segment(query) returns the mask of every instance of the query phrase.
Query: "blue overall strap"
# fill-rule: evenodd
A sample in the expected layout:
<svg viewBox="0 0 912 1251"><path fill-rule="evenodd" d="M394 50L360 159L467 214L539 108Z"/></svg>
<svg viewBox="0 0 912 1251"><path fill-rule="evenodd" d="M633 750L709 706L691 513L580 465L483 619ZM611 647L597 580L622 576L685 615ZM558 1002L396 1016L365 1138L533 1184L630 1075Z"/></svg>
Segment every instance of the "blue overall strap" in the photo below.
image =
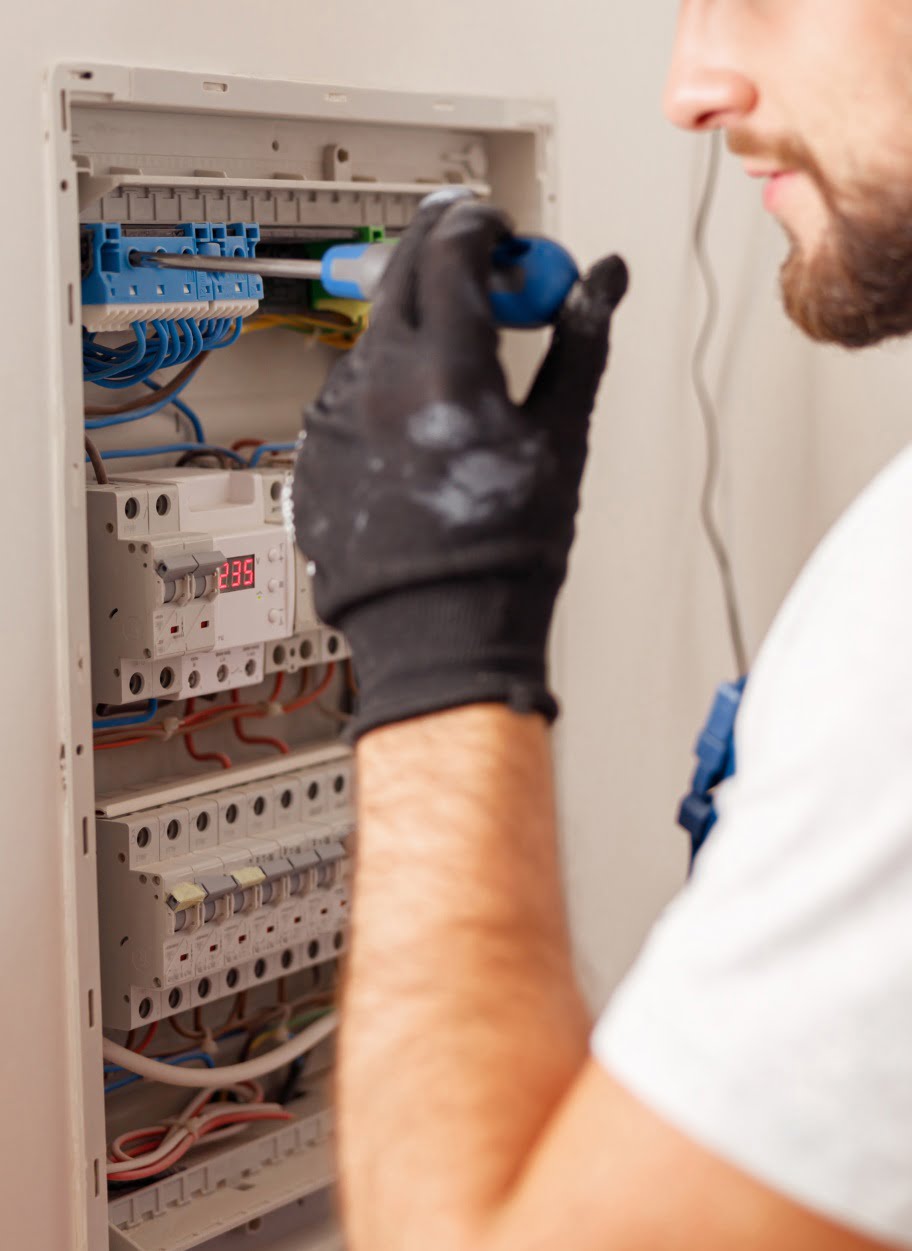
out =
<svg viewBox="0 0 912 1251"><path fill-rule="evenodd" d="M696 743L697 766L692 780L690 793L682 800L677 821L690 835L692 851L692 865L718 820L713 793L720 783L734 775L736 769L735 748L735 726L747 681L745 676L736 682L722 684L717 691L709 717Z"/></svg>

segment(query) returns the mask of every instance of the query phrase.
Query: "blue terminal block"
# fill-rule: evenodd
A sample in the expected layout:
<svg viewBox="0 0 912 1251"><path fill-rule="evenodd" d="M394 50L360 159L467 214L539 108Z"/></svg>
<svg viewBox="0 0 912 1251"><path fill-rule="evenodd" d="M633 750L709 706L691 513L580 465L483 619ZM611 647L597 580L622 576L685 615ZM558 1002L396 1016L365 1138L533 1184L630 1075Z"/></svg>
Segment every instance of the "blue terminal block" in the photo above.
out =
<svg viewBox="0 0 912 1251"><path fill-rule="evenodd" d="M227 225L214 223L211 227L211 243L202 254L226 257L234 256L253 260L260 237L260 227L254 223L234 223ZM255 274L214 273L208 276L213 280L213 299L224 304L253 301L257 304L263 299L264 290L262 277ZM233 315L219 309L213 310L213 316ZM247 312L254 311L248 307Z"/></svg>
<svg viewBox="0 0 912 1251"><path fill-rule="evenodd" d="M90 223L82 228L85 275L82 281L83 323L88 330L126 329L132 322L171 317L206 317L214 296L212 275L190 271L156 269L130 264L130 252L138 247L170 253L196 255L211 246L212 230L207 223L184 223L173 235L124 236L121 225L114 223Z"/></svg>

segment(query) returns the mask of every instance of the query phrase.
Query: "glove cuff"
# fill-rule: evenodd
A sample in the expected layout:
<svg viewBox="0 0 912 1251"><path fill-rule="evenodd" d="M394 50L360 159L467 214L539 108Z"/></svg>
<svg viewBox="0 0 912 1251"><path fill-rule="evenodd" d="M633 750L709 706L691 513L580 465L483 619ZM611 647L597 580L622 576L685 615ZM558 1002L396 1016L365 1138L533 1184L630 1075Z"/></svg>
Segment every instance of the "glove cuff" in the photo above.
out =
<svg viewBox="0 0 912 1251"><path fill-rule="evenodd" d="M546 655L553 605L561 580L555 577L551 586L539 571L442 582L410 587L367 601L348 611L340 623L351 645L359 686L358 710L347 734L352 741L380 726L470 704L502 703L521 713L539 713L553 723L559 707L547 684ZM369 646L359 647L359 639L369 640Z"/></svg>

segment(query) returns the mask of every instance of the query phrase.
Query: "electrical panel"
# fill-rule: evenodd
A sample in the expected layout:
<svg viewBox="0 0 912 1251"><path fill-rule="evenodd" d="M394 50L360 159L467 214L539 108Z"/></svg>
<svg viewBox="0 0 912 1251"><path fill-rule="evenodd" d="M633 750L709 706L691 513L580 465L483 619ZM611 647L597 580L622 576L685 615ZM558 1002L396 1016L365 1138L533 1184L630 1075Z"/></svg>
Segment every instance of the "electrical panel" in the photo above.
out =
<svg viewBox="0 0 912 1251"><path fill-rule="evenodd" d="M357 677L344 636L317 617L311 563L296 547L286 508L301 416L332 367L370 325L367 304L331 298L321 285L231 269L232 259L319 258L333 242L396 240L428 192L457 183L498 199L524 229L544 229L550 196L550 108L537 102L426 97L103 66L62 67L52 78L62 312L62 438L78 478L72 524L64 538L69 563L76 937L84 1013L85 1228L73 1241L92 1250L226 1248L243 1231L250 1247L341 1248L332 1210L331 1039L288 1068L267 1071L259 1096L274 1119L247 1123L232 1103L233 1135L144 1169L117 1154L120 1136L177 1123L185 1113L182 1092L101 1061L100 1035L180 1067L241 1063L305 1032L332 1008L348 942L356 783L345 731L357 701ZM538 346L509 339L504 356L512 373L523 380ZM180 267L181 257L218 263L218 271ZM147 253L169 257L167 266L147 262Z"/></svg>

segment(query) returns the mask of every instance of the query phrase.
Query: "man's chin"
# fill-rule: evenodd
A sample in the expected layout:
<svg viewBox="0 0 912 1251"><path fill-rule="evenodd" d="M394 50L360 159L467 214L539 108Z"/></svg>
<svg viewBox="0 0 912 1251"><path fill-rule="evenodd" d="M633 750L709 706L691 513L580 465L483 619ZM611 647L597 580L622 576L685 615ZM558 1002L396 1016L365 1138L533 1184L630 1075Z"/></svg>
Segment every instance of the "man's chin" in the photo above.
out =
<svg viewBox="0 0 912 1251"><path fill-rule="evenodd" d="M903 212L895 211L875 222L832 209L832 222L819 243L811 246L787 228L792 246L780 273L784 308L793 322L814 341L856 349L873 346L888 339L912 334L912 203Z"/></svg>
<svg viewBox="0 0 912 1251"><path fill-rule="evenodd" d="M838 259L821 250L809 260L801 246L794 245L781 271L780 280L785 311L794 324L815 342L857 349L873 346L888 338L912 333L912 306L904 310L893 310L890 316L885 316L882 310L873 309Z"/></svg>

